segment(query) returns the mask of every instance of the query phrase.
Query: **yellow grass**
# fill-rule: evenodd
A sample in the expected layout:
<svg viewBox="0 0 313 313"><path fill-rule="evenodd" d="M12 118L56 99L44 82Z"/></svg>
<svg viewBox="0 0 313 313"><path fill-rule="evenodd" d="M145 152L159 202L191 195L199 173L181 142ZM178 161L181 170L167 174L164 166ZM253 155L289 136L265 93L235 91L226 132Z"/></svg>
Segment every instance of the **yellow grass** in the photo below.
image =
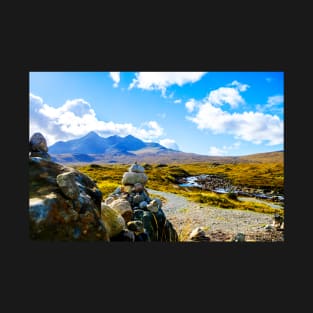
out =
<svg viewBox="0 0 313 313"><path fill-rule="evenodd" d="M147 188L178 194L186 197L193 201L223 208L246 210L268 213L278 213L282 214L283 210L273 208L266 204L236 200L224 194L222 195L207 191L199 192L198 188L182 188L178 186L177 179L183 177L204 174L214 174L222 175L231 181L233 185L252 188L260 188L269 191L271 190L283 193L284 189L284 168L283 163L253 163L219 164L203 162L204 163L180 164L166 164L162 166L155 164L145 164L145 172L148 177ZM85 166L76 166L77 169L86 174L96 182L104 197L105 198L120 185L124 172L128 170L130 164L110 164L100 165L90 164ZM151 194L150 197L161 197Z"/></svg>

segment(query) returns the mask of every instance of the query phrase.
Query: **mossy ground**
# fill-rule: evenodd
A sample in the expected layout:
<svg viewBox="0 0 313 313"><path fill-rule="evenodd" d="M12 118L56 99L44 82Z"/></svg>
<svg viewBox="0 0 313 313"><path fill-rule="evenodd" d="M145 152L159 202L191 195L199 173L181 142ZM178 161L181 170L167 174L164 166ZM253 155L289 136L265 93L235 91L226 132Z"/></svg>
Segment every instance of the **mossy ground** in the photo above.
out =
<svg viewBox="0 0 313 313"><path fill-rule="evenodd" d="M274 208L265 204L238 200L230 194L218 194L208 191L201 191L197 188L189 188L179 187L177 181L179 178L204 174L210 174L221 175L230 180L233 185L251 188L259 188L265 191L284 192L284 167L282 163L248 163L226 164L204 163L180 164L144 164L145 172L148 177L147 188L173 193L184 196L193 201L226 209L234 209L247 210L265 213L276 213L283 214L283 210ZM130 164L105 164L103 165L93 164L82 166L74 166L80 171L84 173L94 180L105 198L120 185L124 172L128 170Z"/></svg>

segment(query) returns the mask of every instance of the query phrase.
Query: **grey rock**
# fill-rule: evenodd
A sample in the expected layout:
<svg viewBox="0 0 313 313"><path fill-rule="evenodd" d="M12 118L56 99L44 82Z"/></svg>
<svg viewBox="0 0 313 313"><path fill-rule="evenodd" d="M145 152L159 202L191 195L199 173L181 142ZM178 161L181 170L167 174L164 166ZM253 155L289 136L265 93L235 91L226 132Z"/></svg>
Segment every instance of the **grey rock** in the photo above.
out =
<svg viewBox="0 0 313 313"><path fill-rule="evenodd" d="M146 209L148 204L146 201L143 201L139 203L139 208L142 209Z"/></svg>
<svg viewBox="0 0 313 313"><path fill-rule="evenodd" d="M40 151L44 152L48 152L48 149L46 140L42 134L38 132L36 133L34 133L30 139L30 143L29 141L30 147L30 152L36 152Z"/></svg>
<svg viewBox="0 0 313 313"><path fill-rule="evenodd" d="M139 235L139 234L144 232L144 226L142 221L138 220L132 220L134 221L129 221L127 224L127 228L132 231L137 235Z"/></svg>
<svg viewBox="0 0 313 313"><path fill-rule="evenodd" d="M190 234L189 237L190 240L197 240L201 238L206 237L206 235L204 231L201 227L196 227L198 228L193 229Z"/></svg>
<svg viewBox="0 0 313 313"><path fill-rule="evenodd" d="M144 191L144 187L143 184L139 183L135 183L134 186L134 192L138 193L142 193L140 192Z"/></svg>
<svg viewBox="0 0 313 313"><path fill-rule="evenodd" d="M156 213L159 209L159 205L157 201L156 200L157 199L152 200L147 206L147 210L149 210L151 212Z"/></svg>
<svg viewBox="0 0 313 313"><path fill-rule="evenodd" d="M75 174L72 172L68 172L66 173L65 173L57 175L56 179L57 183L64 195L70 198L71 199L77 199L80 193L78 185L76 183L75 178Z"/></svg>
<svg viewBox="0 0 313 313"><path fill-rule="evenodd" d="M125 185L135 185L136 183L140 183L143 185L145 185L148 179L148 178L145 173L129 172L125 172L123 175L122 180L122 184Z"/></svg>
<svg viewBox="0 0 313 313"><path fill-rule="evenodd" d="M233 241L236 242L244 242L245 240L245 234L241 233L237 233L234 237Z"/></svg>
<svg viewBox="0 0 313 313"><path fill-rule="evenodd" d="M144 167L143 167L135 162L135 163L131 165L128 171L131 172L140 173L144 173L145 171Z"/></svg>

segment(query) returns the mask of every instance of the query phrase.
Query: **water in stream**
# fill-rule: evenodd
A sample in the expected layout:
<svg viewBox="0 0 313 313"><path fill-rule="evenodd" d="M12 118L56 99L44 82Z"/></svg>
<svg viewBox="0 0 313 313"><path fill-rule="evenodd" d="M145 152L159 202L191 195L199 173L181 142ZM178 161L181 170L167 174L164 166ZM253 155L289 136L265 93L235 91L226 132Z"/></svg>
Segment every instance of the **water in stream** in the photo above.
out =
<svg viewBox="0 0 313 313"><path fill-rule="evenodd" d="M260 193L249 193L239 190L234 186L233 186L226 180L222 178L215 175L201 175L197 176L190 176L183 179L185 181L178 186L182 187L193 187L200 188L206 190L210 190L217 193L224 194L230 192L235 192L239 196L241 196L239 200L245 201L249 201L253 198L253 201L264 203L269 205L275 208L283 208L283 206L278 202L283 203L284 201L284 196L280 195L276 195ZM277 204L270 203L276 199Z"/></svg>

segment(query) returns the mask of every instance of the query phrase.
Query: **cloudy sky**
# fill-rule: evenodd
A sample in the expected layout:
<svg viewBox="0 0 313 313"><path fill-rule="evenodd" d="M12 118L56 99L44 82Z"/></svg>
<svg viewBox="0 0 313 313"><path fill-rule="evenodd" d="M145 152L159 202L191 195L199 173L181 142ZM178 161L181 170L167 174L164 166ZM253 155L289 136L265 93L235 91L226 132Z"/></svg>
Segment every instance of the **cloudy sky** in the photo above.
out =
<svg viewBox="0 0 313 313"><path fill-rule="evenodd" d="M103 137L118 135L123 137L130 134L146 142L157 142L169 148L206 155L233 156L280 150L284 150L284 72L279 72L29 72L29 135L40 131L45 137L49 146L58 141L64 141L81 137L93 130Z"/></svg>

